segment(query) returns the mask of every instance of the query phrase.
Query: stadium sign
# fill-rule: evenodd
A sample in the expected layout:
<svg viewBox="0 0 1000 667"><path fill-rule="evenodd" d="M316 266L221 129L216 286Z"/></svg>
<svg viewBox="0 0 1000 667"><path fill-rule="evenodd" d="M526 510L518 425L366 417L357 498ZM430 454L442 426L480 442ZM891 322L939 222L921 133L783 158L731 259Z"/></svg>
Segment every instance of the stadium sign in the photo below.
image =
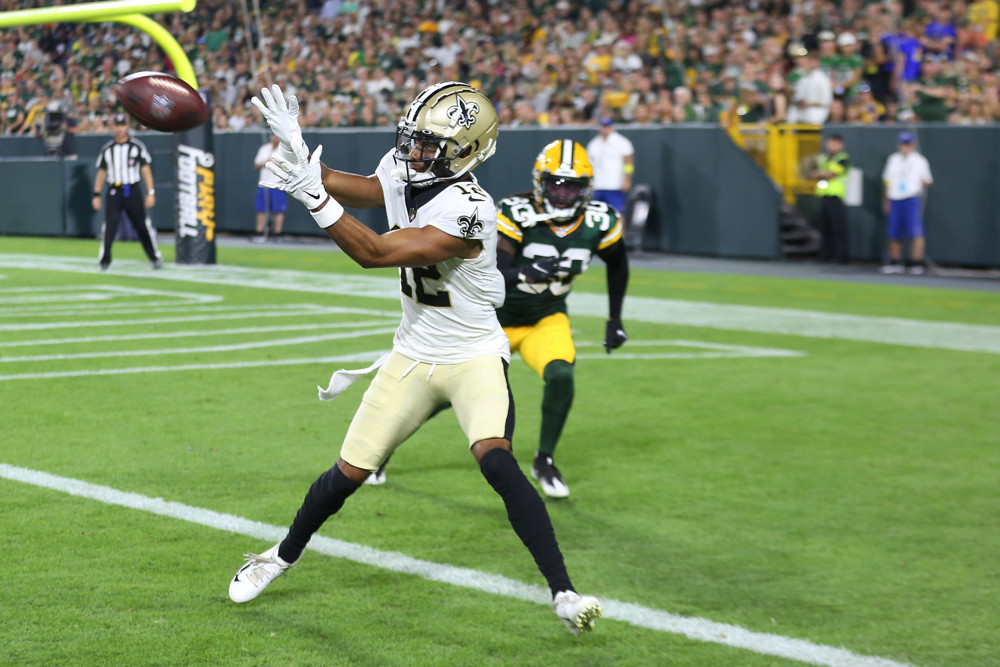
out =
<svg viewBox="0 0 1000 667"><path fill-rule="evenodd" d="M216 260L215 237L215 183L212 124L209 122L184 132L177 133L176 172L176 263L181 264L214 264Z"/></svg>

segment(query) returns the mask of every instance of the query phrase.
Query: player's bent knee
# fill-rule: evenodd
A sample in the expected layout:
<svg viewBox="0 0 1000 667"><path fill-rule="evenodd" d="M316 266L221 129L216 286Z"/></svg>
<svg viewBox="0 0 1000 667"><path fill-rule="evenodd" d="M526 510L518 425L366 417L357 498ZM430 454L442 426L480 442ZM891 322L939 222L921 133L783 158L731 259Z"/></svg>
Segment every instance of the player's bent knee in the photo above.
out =
<svg viewBox="0 0 1000 667"><path fill-rule="evenodd" d="M511 441L501 438L492 438L479 441L473 444L470 449L478 464L482 464L483 457L490 451L494 449L502 449L511 452L512 450Z"/></svg>
<svg viewBox="0 0 1000 667"><path fill-rule="evenodd" d="M563 360L555 360L546 365L543 376L545 382L548 384L558 385L567 388L572 388L574 381L574 364Z"/></svg>
<svg viewBox="0 0 1000 667"><path fill-rule="evenodd" d="M371 474L370 471L360 468L349 463L342 458L338 458L336 465L345 477L358 484L362 484L367 478Z"/></svg>

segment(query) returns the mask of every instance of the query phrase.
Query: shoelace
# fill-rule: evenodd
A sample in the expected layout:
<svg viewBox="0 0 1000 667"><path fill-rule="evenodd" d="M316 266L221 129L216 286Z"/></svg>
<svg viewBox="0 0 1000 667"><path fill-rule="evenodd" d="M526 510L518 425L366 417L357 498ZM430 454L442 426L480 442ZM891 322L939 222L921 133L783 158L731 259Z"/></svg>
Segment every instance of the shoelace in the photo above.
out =
<svg viewBox="0 0 1000 667"><path fill-rule="evenodd" d="M259 566L266 566L270 565L278 568L279 572L282 568L275 558L267 557L253 553L248 553L243 556L247 559L247 564L253 563ZM246 577L255 585L271 573L266 571L266 567L255 567L246 571Z"/></svg>

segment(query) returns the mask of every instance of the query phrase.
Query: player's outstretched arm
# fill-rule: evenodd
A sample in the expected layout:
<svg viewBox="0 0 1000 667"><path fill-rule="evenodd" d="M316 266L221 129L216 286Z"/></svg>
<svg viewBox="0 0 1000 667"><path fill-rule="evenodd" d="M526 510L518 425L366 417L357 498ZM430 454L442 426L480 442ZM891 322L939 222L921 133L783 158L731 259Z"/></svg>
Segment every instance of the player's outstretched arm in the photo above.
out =
<svg viewBox="0 0 1000 667"><path fill-rule="evenodd" d="M273 156L265 166L278 180L260 181L263 186L284 190L307 207L317 224L355 261L364 268L389 267L417 267L426 266L455 257L466 259L476 257L483 249L479 240L455 237L433 226L395 230L380 236L345 211L341 203L327 192L321 174L320 159L324 148L319 145L305 163L293 163L279 156Z"/></svg>
<svg viewBox="0 0 1000 667"><path fill-rule="evenodd" d="M321 173L322 181L325 191L344 205L354 208L384 208L384 196L381 184L375 174L366 176L330 169L325 165L321 165Z"/></svg>
<svg viewBox="0 0 1000 667"><path fill-rule="evenodd" d="M475 257L482 251L482 245L478 240L455 237L433 226L395 230L379 235L349 214L344 213L336 223L325 228L326 233L349 256L363 268L394 267L423 267L456 257L467 259Z"/></svg>

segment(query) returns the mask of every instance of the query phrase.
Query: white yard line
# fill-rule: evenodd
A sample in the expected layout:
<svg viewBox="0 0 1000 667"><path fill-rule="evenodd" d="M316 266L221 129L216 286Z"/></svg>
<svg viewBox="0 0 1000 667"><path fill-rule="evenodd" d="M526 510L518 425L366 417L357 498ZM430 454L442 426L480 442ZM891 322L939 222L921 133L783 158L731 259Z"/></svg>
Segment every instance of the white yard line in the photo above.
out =
<svg viewBox="0 0 1000 667"><path fill-rule="evenodd" d="M731 305L627 296L623 319L651 323L798 336L826 339L837 339L928 348L1000 354L1000 327L994 326L822 312L780 308ZM569 298L569 313L607 318L607 296L573 292Z"/></svg>
<svg viewBox="0 0 1000 667"><path fill-rule="evenodd" d="M255 361L187 364L168 366L155 366L128 368L119 368L13 374L0 375L0 381L27 380L74 377L121 375L147 373L170 372L201 370L219 370L313 364L371 362L389 350L376 350L353 354L311 358L261 360Z"/></svg>
<svg viewBox="0 0 1000 667"><path fill-rule="evenodd" d="M0 297L0 311L7 310L10 305L21 311L20 304L53 304L65 302L75 303L80 302L88 302L107 301L121 297L115 294L92 292L86 293L82 292L75 293L42 294Z"/></svg>
<svg viewBox="0 0 1000 667"><path fill-rule="evenodd" d="M83 359L152 356L228 352L267 348L283 348L287 346L327 341L367 337L375 335L394 333L398 327L394 326L379 327L346 332L340 332L290 338L280 338L249 342L210 346L172 348L164 347L141 350L111 350L96 352L42 355L28 355L8 357L0 357L0 363L77 360Z"/></svg>
<svg viewBox="0 0 1000 667"><path fill-rule="evenodd" d="M55 329L72 329L88 327L116 327L155 324L191 322L200 322L224 320L324 315L325 311L303 306L297 309L249 311L233 313L217 313L201 315L177 317L161 317L137 319L87 321L72 320L53 322L38 322L23 324L10 324L0 325L0 331L29 331Z"/></svg>
<svg viewBox="0 0 1000 667"><path fill-rule="evenodd" d="M103 303L99 306L88 304L77 306L63 306L56 308L46 306L32 307L20 307L2 312L3 317L36 317L77 316L82 312L89 314L130 314L141 313L202 312L241 311L262 309L287 310L311 308L318 313L332 313L370 315L399 318L399 310L388 311L330 306L306 303L223 305L196 305L181 303L174 301L146 301L138 302L130 301L117 303Z"/></svg>
<svg viewBox="0 0 1000 667"><path fill-rule="evenodd" d="M723 358L786 357L795 357L808 356L805 352L784 349L692 341L676 340L651 340L629 341L628 346L615 351L613 354L589 353L578 354L577 359L599 360L622 359L700 359ZM702 352L636 352L628 351L637 347L680 347L710 350ZM595 341L578 341L576 347L589 348L603 346L603 343Z"/></svg>
<svg viewBox="0 0 1000 667"><path fill-rule="evenodd" d="M105 314L110 313L119 314L131 312L147 312L155 308L157 312L164 312L169 309L195 310L191 305L174 300L166 301L132 301L114 303L103 301L99 305L92 303L83 303L77 306L51 304L46 306L23 306L0 308L0 317L47 317L67 315L77 315L82 312L89 314Z"/></svg>
<svg viewBox="0 0 1000 667"><path fill-rule="evenodd" d="M12 304L20 311L20 304L86 301L103 301L127 297L167 297L172 300L163 303L177 303L189 305L193 303L209 303L221 301L223 297L198 293L157 290L105 284L78 285L40 286L0 289L0 305Z"/></svg>
<svg viewBox="0 0 1000 667"><path fill-rule="evenodd" d="M817 644L806 640L752 631L738 626L696 617L686 617L633 603L603 598L604 618L624 622L637 627L680 635L699 641L714 643L815 665L834 667L912 667L908 664L880 657L860 655L846 649ZM147 512L274 543L284 538L287 529L228 514L119 490L78 480L0 463L0 477L104 503ZM307 548L321 554L465 588L539 604L550 607L551 599L547 589L494 574L413 558L402 553L385 551L328 537L314 536ZM222 597L232 572L221 569L217 575L218 595ZM240 565L234 561L233 571Z"/></svg>
<svg viewBox="0 0 1000 667"><path fill-rule="evenodd" d="M644 353L638 352L624 352L616 351L612 354L602 353L590 353L578 354L576 358L580 360L614 361L629 360L693 359L753 358L778 357L797 357L806 356L806 353L784 350L774 350L766 352L742 352L738 351L726 352L648 352Z"/></svg>
<svg viewBox="0 0 1000 667"><path fill-rule="evenodd" d="M264 327L249 327L209 330L178 331L81 337L74 337L10 341L0 341L0 347L29 347L51 345L105 342L114 342L163 339L222 336L312 330L322 330L395 324L397 317L392 320L380 320L337 322L327 322L291 325L283 325Z"/></svg>
<svg viewBox="0 0 1000 667"><path fill-rule="evenodd" d="M625 303L624 321L631 321L831 339L837 339L938 349L1000 354L1000 326L979 325L765 307L757 307L628 296ZM145 262L115 262L115 273L153 279L229 285L311 293L335 294L347 296L399 299L398 282L395 278L283 270L271 270L219 265L203 266L168 266L153 274ZM0 253L0 268L17 268L92 274L97 270L92 260L67 257ZM569 310L572 314L606 318L608 312L606 295L573 291L570 296Z"/></svg>

